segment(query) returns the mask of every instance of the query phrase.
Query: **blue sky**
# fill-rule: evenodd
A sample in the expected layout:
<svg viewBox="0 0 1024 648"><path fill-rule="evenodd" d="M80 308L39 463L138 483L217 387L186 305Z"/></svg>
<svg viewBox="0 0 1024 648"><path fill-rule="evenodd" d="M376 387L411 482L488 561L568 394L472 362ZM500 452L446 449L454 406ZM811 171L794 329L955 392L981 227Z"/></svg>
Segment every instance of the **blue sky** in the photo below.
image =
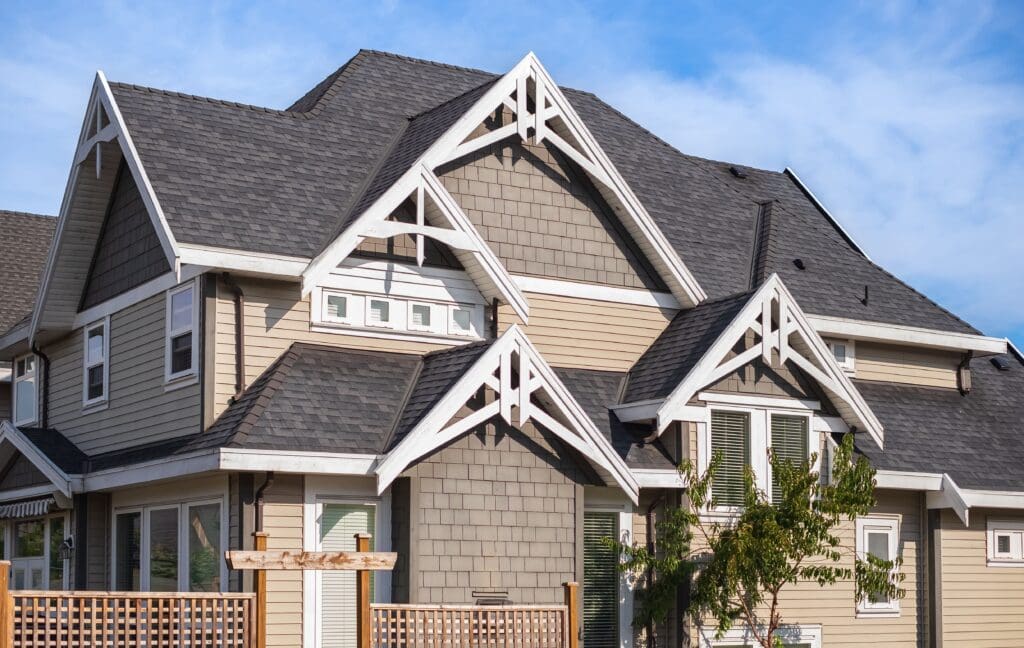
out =
<svg viewBox="0 0 1024 648"><path fill-rule="evenodd" d="M562 2L309 2L42 3L6 1L0 13L0 208L57 213L93 74L102 68L110 79L283 108L361 48L374 48L501 72L530 50L534 50L560 83L593 91L685 152L772 169L794 168L874 260L991 335L1007 336L1024 345L1024 3L810 2Z"/></svg>

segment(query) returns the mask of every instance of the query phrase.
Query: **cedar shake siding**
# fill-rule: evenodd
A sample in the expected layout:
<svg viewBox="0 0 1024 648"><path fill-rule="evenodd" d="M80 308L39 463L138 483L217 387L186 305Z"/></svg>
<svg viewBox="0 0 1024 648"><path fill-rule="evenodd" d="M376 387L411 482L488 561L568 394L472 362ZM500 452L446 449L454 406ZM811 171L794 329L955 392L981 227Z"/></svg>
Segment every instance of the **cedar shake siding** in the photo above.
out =
<svg viewBox="0 0 1024 648"><path fill-rule="evenodd" d="M92 262L81 305L82 310L103 302L170 271L169 265L134 179L126 164L122 161Z"/></svg>
<svg viewBox="0 0 1024 648"><path fill-rule="evenodd" d="M403 505L393 511L393 519L405 509L410 509L410 523L395 520L395 529L411 528L407 542L409 557L403 566L412 572L396 575L397 594L407 594L410 603L472 604L476 601L473 592L508 592L511 602L525 604L550 604L563 602L562 583L576 579L577 555L577 504L583 496L582 485L598 483L591 470L550 434L528 425L521 431L499 421L481 427L422 460L402 474L410 479L399 490ZM400 538L397 546L407 546Z"/></svg>
<svg viewBox="0 0 1024 648"><path fill-rule="evenodd" d="M438 176L510 273L622 287L663 291L667 289L641 254L614 214L581 172L574 170L548 147L506 141L481 150L464 160L439 169Z"/></svg>
<svg viewBox="0 0 1024 648"><path fill-rule="evenodd" d="M45 349L51 361L50 424L81 450L91 455L169 439L198 432L200 428L200 390L198 382L170 389L165 384L165 360L166 296L160 293L113 314L110 318L109 347L109 396L105 406L83 410L83 334L80 328ZM202 338L197 331L196 344Z"/></svg>

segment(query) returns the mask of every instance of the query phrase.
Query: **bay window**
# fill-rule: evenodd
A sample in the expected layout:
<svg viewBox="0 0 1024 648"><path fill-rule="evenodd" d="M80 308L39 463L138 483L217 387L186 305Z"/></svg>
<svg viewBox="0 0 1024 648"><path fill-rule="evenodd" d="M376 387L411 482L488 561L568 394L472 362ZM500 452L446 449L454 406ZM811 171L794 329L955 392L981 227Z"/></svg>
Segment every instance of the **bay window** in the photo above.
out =
<svg viewBox="0 0 1024 648"><path fill-rule="evenodd" d="M16 425L24 425L34 423L37 417L36 382L36 359L34 355L28 355L16 359L14 364L13 381L13 420Z"/></svg>
<svg viewBox="0 0 1024 648"><path fill-rule="evenodd" d="M165 355L165 378L168 382L196 375L197 355L196 333L198 312L196 283L193 281L167 292Z"/></svg>
<svg viewBox="0 0 1024 648"><path fill-rule="evenodd" d="M171 591L220 592L226 585L227 570L223 557L227 527L223 520L224 508L220 500L202 501L168 505L155 505L120 511L115 516L115 549L113 582L116 589L127 591Z"/></svg>

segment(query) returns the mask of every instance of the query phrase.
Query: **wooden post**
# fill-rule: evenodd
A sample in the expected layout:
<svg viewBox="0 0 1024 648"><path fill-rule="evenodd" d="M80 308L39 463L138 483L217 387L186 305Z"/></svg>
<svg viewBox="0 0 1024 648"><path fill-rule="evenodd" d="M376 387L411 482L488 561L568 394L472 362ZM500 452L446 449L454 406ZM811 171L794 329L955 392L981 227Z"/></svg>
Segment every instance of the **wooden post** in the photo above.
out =
<svg viewBox="0 0 1024 648"><path fill-rule="evenodd" d="M568 635L568 641L567 648L578 648L579 644L579 617L578 590L579 586L577 582L566 582L564 585L565 603L568 609L567 627Z"/></svg>
<svg viewBox="0 0 1024 648"><path fill-rule="evenodd" d="M0 560L0 648L13 648L14 629L13 625L14 607L13 597L9 590L9 578L11 563L8 561Z"/></svg>
<svg viewBox="0 0 1024 648"><path fill-rule="evenodd" d="M357 648L371 648L371 636L370 579L372 572L368 570L357 570ZM369 552L371 535L363 533L355 534L357 552Z"/></svg>
<svg viewBox="0 0 1024 648"><path fill-rule="evenodd" d="M255 626L254 630L256 638L255 648L266 648L267 620L267 570L255 570L256 603ZM253 532L255 551L267 551L269 533L265 532Z"/></svg>

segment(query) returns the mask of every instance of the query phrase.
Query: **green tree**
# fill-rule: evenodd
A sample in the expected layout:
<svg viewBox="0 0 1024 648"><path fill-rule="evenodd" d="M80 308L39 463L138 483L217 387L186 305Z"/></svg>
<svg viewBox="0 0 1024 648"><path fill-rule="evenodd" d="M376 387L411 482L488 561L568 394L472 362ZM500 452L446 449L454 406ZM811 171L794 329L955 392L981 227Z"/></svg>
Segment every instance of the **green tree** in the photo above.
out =
<svg viewBox="0 0 1024 648"><path fill-rule="evenodd" d="M782 589L799 581L812 581L825 588L841 580L855 579L857 599L878 597L903 598L900 558L888 562L869 555L862 561L851 546L845 546L837 533L841 524L868 513L874 505L874 470L863 456L853 460L853 434L847 434L835 452L831 477L824 483L813 469L817 456L799 465L770 454L773 476L779 488L780 501L772 502L769 495L756 487L754 475L749 466L745 470L744 504L739 514L727 521L711 521L701 514L714 504L711 485L722 458L716 454L707 471L700 475L688 460L678 468L688 486L686 504L668 508L656 526L658 549L656 555L643 546L632 547L607 538L606 542L624 555L621 570L648 574L638 588L637 626L666 620L680 586L689 586L690 604L687 612L697 625L713 622L717 639L737 624L749 629L751 636L762 648L778 648L782 643L778 633L783 622L779 602Z"/></svg>

